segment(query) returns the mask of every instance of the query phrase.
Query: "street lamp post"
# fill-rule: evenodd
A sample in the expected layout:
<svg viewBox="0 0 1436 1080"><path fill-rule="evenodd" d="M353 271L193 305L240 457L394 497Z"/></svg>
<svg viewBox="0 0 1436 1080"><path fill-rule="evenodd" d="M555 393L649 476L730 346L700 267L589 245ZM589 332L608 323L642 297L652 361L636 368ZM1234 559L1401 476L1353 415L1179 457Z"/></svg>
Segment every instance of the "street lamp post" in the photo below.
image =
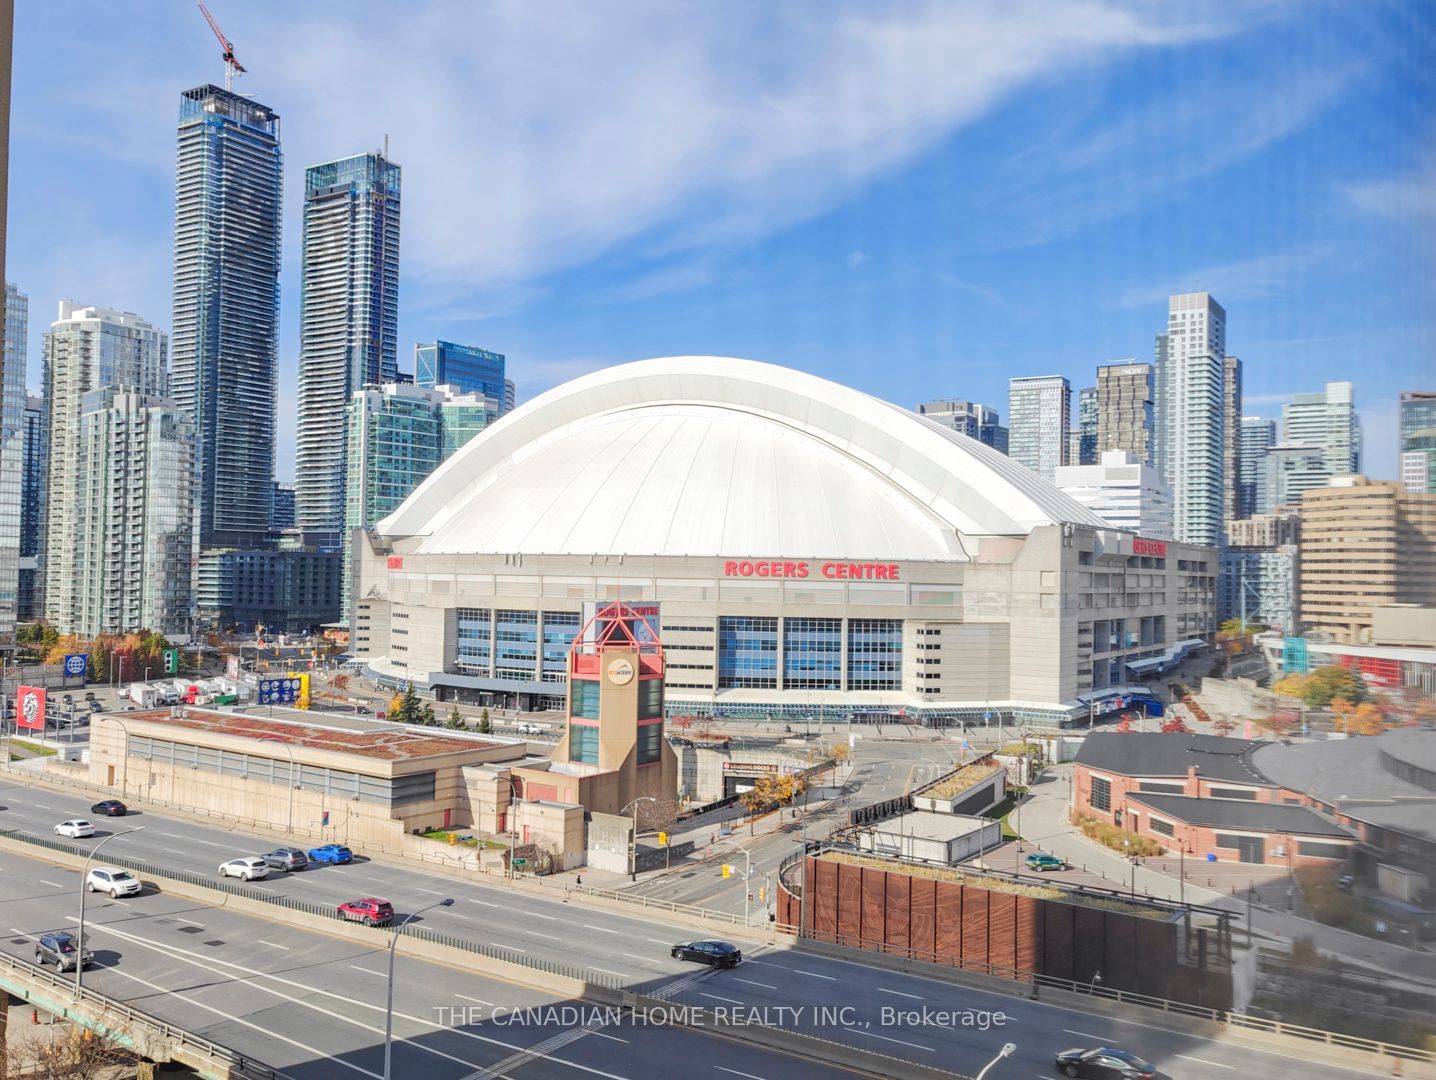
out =
<svg viewBox="0 0 1436 1080"><path fill-rule="evenodd" d="M95 856L104 845L118 837L145 830L145 826L138 826L110 835L92 848L82 867L80 885L80 901L77 940L77 949L74 992L74 997L78 1000L82 990L82 982L84 947L85 902L87 891L88 869Z"/></svg>
<svg viewBox="0 0 1436 1080"><path fill-rule="evenodd" d="M998 1062L1008 1057L1018 1049L1014 1043L1008 1042L1002 1046L995 1057L983 1067L977 1075L976 1080L984 1080L989 1070Z"/></svg>
<svg viewBox="0 0 1436 1080"><path fill-rule="evenodd" d="M749 926L751 895L751 853L745 848L733 841L728 841L731 845L744 854L745 860L744 880L745 888L745 903L744 926Z"/></svg>
<svg viewBox="0 0 1436 1080"><path fill-rule="evenodd" d="M638 825L638 805L644 801L658 802L657 798L650 796L640 796L619 811L621 815L631 807L633 811L633 833L630 848L630 881L636 881L636 864Z"/></svg>
<svg viewBox="0 0 1436 1080"><path fill-rule="evenodd" d="M407 916L394 931L389 947L384 1057L383 1080L392 1080L391 1063L394 976L396 946L400 936L406 926L418 916L437 907L451 907L455 899L446 897L423 908Z"/></svg>
<svg viewBox="0 0 1436 1080"><path fill-rule="evenodd" d="M292 837L293 831L293 809L296 774L296 764L292 749L288 743L276 736L270 735L259 736L258 741L273 741L285 748L289 758L288 795L287 831Z"/></svg>

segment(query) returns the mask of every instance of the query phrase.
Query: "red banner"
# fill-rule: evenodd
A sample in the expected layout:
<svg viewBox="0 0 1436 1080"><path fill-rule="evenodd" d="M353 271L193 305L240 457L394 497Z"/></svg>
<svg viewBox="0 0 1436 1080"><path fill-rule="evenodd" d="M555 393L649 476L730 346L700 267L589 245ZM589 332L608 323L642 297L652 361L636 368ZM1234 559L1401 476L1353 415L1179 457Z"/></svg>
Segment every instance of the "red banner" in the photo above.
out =
<svg viewBox="0 0 1436 1080"><path fill-rule="evenodd" d="M45 726L45 709L46 691L42 688L20 685L17 689L17 727L27 729L43 731Z"/></svg>

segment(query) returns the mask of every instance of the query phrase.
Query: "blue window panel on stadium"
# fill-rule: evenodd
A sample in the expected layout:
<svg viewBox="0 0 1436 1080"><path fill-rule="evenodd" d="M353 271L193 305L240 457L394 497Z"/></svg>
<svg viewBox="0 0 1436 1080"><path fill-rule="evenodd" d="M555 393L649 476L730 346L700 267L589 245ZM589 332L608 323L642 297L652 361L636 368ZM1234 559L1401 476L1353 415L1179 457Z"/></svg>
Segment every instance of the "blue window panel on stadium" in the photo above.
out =
<svg viewBox="0 0 1436 1080"><path fill-rule="evenodd" d="M848 690L901 690L902 666L902 620L866 619L855 619L848 622Z"/></svg>
<svg viewBox="0 0 1436 1080"><path fill-rule="evenodd" d="M570 761L588 764L597 764L599 759L599 728L597 724L591 725L570 723L569 728L570 739L569 750Z"/></svg>
<svg viewBox="0 0 1436 1080"><path fill-rule="evenodd" d="M534 611L501 610L496 613L495 630L495 677L526 681L535 681L538 650L538 613Z"/></svg>
<svg viewBox="0 0 1436 1080"><path fill-rule="evenodd" d="M485 609L458 608L456 612L457 618L457 634L456 665L458 670L487 676L491 671L492 649L492 611Z"/></svg>
<svg viewBox="0 0 1436 1080"><path fill-rule="evenodd" d="M842 686L842 621L838 619L806 618L786 618L783 623L784 643L783 653L784 689L813 689L840 690Z"/></svg>
<svg viewBox="0 0 1436 1080"><path fill-rule="evenodd" d="M572 642L581 627L581 617L579 613L553 612L544 611L542 618L543 656L541 682L563 683L567 678L567 659Z"/></svg>
<svg viewBox="0 0 1436 1080"><path fill-rule="evenodd" d="M719 662L718 685L720 689L750 688L757 689L776 689L778 682L778 619L773 617L734 617L719 618Z"/></svg>

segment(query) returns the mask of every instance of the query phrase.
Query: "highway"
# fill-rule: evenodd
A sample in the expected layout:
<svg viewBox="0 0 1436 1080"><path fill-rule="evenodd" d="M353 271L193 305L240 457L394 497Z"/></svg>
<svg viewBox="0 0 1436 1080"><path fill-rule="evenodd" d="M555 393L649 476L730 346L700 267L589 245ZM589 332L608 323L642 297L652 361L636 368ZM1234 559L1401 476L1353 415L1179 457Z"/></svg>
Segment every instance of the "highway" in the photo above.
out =
<svg viewBox="0 0 1436 1080"><path fill-rule="evenodd" d="M988 1077L1053 1077L1052 1054L1069 1046L1107 1043L1140 1052L1176 1077L1218 1079L1259 1068L1265 1080L1292 1077L1350 1077L1361 1073L1279 1053L1261 1052L1154 1027L1137 1013L1120 1020L783 948L765 947L757 937L728 935L743 947L746 959L740 968L691 981L693 966L671 960L670 943L703 935L665 925L660 912L615 913L574 899L535 897L492 880L464 882L412 866L366 861L347 866L317 868L256 883L264 889L326 904L369 894L388 897L401 915L449 894L457 898L456 906L423 916L428 926L516 954L588 969L650 994L664 988L672 1001L733 1010L763 1009L755 1018L893 1056L975 1074L1006 1040L1017 1043L1019 1052ZM101 834L143 823L147 830L117 840L105 850L158 865L209 874L226 858L268 850L274 842L147 811L96 823ZM89 799L26 784L13 774L0 782L0 826L52 837L53 824L70 816L88 816ZM244 941L241 963L281 971L301 959L277 922L267 922ZM49 873L44 878L62 887L29 881L24 895L40 898L33 922L13 925L30 932L56 928L45 921L44 896L66 895L65 878ZM174 971L174 981L152 980L117 996L150 995L189 985L195 977ZM361 993L372 974L340 969L343 993ZM755 1067L746 1073L762 1078L803 1075L786 1060L777 1071ZM298 965L292 992L308 985L307 968ZM219 977L208 947L200 967ZM612 1075L638 1076L630 1060ZM423 976L411 990L421 998L429 985ZM15 875L6 873L6 897L17 887ZM501 999L475 990L470 996L501 1004ZM129 903L148 905L167 898L143 897ZM373 957L343 963L372 968ZM205 1028L201 1033L223 1042L223 1036ZM638 1038L658 1037L646 1028Z"/></svg>

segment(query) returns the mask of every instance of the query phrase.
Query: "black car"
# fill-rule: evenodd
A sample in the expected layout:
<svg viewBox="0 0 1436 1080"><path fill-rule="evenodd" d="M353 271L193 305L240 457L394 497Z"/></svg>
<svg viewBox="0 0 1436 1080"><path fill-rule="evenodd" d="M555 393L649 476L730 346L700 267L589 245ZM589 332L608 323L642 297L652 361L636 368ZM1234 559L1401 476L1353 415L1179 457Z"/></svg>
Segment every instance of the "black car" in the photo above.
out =
<svg viewBox="0 0 1436 1080"><path fill-rule="evenodd" d="M729 943L712 940L706 940L675 944L670 951L674 958L687 961L694 961L721 968L732 968L739 964L742 958L739 948Z"/></svg>
<svg viewBox="0 0 1436 1080"><path fill-rule="evenodd" d="M260 856L269 867L286 872L304 869L309 863L309 859L303 850L291 847L281 847Z"/></svg>
<svg viewBox="0 0 1436 1080"><path fill-rule="evenodd" d="M86 966L93 962L93 955L90 950L78 948L72 935L64 931L43 935L37 940L35 948L35 962L42 966L47 963L54 963L59 971L74 970L77 962Z"/></svg>
<svg viewBox="0 0 1436 1080"><path fill-rule="evenodd" d="M127 806L118 800L109 799L98 802L91 807L92 814L112 817L117 816L125 816L127 812Z"/></svg>
<svg viewBox="0 0 1436 1080"><path fill-rule="evenodd" d="M1058 1053L1055 1060L1056 1067L1069 1077L1095 1078L1099 1080L1152 1080L1159 1076L1155 1066L1129 1051L1108 1047L1100 1047L1092 1049L1075 1048Z"/></svg>

